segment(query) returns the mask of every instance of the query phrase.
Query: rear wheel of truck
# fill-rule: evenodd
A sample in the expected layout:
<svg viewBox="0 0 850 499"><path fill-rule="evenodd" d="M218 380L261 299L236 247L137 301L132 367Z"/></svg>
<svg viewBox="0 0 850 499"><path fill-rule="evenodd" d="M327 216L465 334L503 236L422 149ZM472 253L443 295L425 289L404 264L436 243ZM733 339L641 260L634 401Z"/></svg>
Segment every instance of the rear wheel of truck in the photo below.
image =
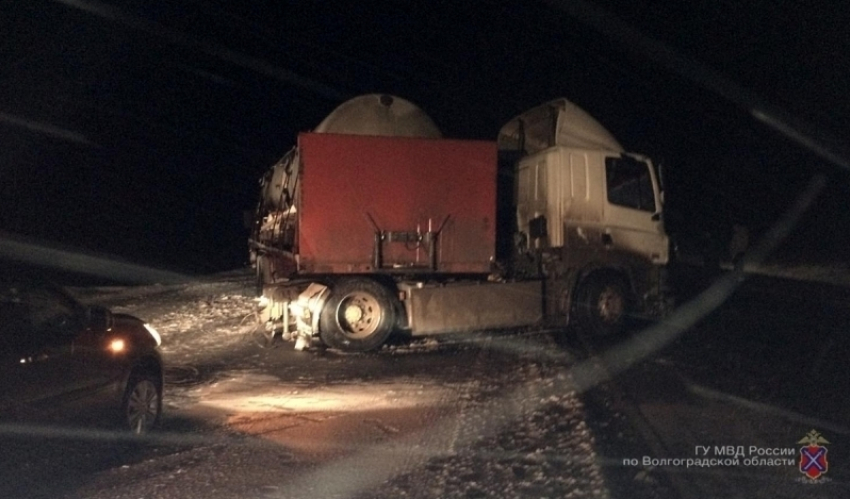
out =
<svg viewBox="0 0 850 499"><path fill-rule="evenodd" d="M349 352L362 352L372 350L381 346L393 331L396 320L393 294L388 289L377 282L369 279L346 279L331 287L331 294L322 311L319 325L321 340L329 347Z"/></svg>
<svg viewBox="0 0 850 499"><path fill-rule="evenodd" d="M628 288L624 279L614 271L599 271L588 276L580 286L577 294L576 313L577 324L583 334L593 338L610 337L621 333L624 329L630 306Z"/></svg>

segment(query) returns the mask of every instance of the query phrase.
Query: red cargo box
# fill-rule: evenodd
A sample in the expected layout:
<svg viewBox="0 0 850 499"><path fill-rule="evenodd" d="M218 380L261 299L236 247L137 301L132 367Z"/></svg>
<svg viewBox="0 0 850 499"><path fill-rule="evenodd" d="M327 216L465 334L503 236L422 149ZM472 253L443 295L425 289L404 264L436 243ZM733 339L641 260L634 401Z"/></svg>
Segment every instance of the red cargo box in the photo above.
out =
<svg viewBox="0 0 850 499"><path fill-rule="evenodd" d="M404 272L483 273L490 272L490 263L495 251L497 148L494 142L307 133L299 135L300 158L302 167L297 252L300 256L299 272L303 274L322 273Z"/></svg>

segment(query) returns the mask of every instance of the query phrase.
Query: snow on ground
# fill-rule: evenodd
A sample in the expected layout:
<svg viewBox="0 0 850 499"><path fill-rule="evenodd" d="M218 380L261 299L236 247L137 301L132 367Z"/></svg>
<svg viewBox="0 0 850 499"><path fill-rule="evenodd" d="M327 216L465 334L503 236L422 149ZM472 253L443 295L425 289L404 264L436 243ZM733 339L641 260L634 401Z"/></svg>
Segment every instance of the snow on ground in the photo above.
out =
<svg viewBox="0 0 850 499"><path fill-rule="evenodd" d="M227 434L241 434L279 445L288 470L305 468L308 472L278 474L279 482L264 480L267 497L315 497L317 483L342 487L325 490L321 497L610 497L582 402L560 366L541 367L532 354L518 360L515 354L494 353L483 343L442 342L431 339L389 346L374 354L353 355L294 352L288 344L264 353L252 340L245 320L257 306L252 276L244 271L198 281L178 284L125 287L78 288L71 291L84 301L110 306L114 311L134 314L152 323L162 335L167 381L166 417L216 413L215 424ZM92 497L133 497L123 484L162 480L160 459L117 470L104 479L112 485L93 493ZM197 461L197 470L178 465L185 481L206 476L206 497L223 497L220 492L234 493L231 480L242 480L219 472L214 462ZM241 468L269 467L267 449L255 455L234 447ZM326 478L350 473L356 468L365 480L363 487ZM294 365L273 365L272 359L288 359ZM215 369L215 376L204 378L204 369ZM156 489L150 497L170 497ZM385 462L385 466L368 467L368 462ZM386 372L388 366L400 372Z"/></svg>
<svg viewBox="0 0 850 499"><path fill-rule="evenodd" d="M543 400L528 395L516 401L525 407L521 417L509 410L502 413L473 403L462 414L458 424L458 435L465 435L463 445L457 444L448 452L433 457L416 470L399 476L361 497L410 498L526 497L603 498L610 497L595 448L594 436L587 425L582 403L574 391L559 395L553 395ZM496 431L486 432L481 429L497 427Z"/></svg>
<svg viewBox="0 0 850 499"><path fill-rule="evenodd" d="M293 351L287 343L271 355L261 355L245 323L258 306L252 275L247 270L180 284L121 287L79 288L72 291L86 301L100 303L150 321L161 332L169 382L167 410L180 413L193 405L220 412L219 429L278 445L256 453L245 447L231 448L205 447L198 450L188 468L174 456L174 466L184 471L183 483L208 484L194 491L210 498L234 495L233 474L223 473L220 464L234 458L256 484L264 484L266 497L298 497L322 484L327 497L413 498L490 497L615 497L609 475L623 455L624 426L618 425L615 448L600 446L616 423L616 415L588 415L584 398L571 389L568 364L541 362L524 341L525 353L508 362L482 344L447 343L431 339L386 347L377 353L364 355L320 354ZM850 286L850 269L846 267L787 266L763 265L746 272ZM125 477L132 474L137 481L162 480L157 471L164 461L160 458L116 473L114 488L107 488L109 497L135 497L137 492L122 489ZM618 491L629 490L629 497L660 497L657 484L646 483L638 470L619 481ZM288 471L260 481L257 470L269 465L269 459L281 461ZM408 374L391 372L434 361L432 368ZM338 477L351 475L355 469L360 481L339 483ZM215 459L198 458L215 450ZM149 497L178 497L158 492Z"/></svg>
<svg viewBox="0 0 850 499"><path fill-rule="evenodd" d="M115 312L129 313L138 316L155 327L164 339L161 348L164 357L173 364L186 360L197 362L200 355L226 350L235 343L250 339L248 333L252 328L252 314L257 310L257 297L251 274L246 271L237 271L195 281L176 284L159 285L73 288L71 292L83 301L108 306Z"/></svg>

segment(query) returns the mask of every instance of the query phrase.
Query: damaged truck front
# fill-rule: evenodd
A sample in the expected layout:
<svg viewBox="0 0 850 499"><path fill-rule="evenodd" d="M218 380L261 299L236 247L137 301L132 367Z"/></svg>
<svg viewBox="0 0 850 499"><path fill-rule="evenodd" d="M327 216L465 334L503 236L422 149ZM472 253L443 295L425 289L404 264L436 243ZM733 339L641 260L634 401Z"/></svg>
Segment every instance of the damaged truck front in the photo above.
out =
<svg viewBox="0 0 850 499"><path fill-rule="evenodd" d="M667 301L663 280L669 244L662 222L661 191L657 173L647 157L626 153L612 135L593 118L565 99L552 101L519 115L503 127L496 142L444 139L431 119L415 105L397 97L376 94L357 97L336 108L313 132L299 134L297 145L265 175L251 241L251 254L262 289L261 318L270 333L296 339L296 349L318 342L350 352L377 349L395 332L416 336L507 328L550 322L565 334L613 335L621 332L629 316L657 317Z"/></svg>

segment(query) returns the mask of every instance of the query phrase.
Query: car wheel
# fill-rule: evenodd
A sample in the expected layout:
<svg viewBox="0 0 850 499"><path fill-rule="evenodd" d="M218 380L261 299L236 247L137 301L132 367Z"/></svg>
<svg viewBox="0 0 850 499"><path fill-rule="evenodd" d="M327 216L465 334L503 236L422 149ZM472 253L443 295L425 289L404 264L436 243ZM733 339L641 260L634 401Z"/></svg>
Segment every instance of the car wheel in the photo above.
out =
<svg viewBox="0 0 850 499"><path fill-rule="evenodd" d="M122 413L125 427L135 434L142 434L146 433L155 427L159 420L162 408L162 398L161 385L155 377L149 374L142 373L132 375L126 389L122 406Z"/></svg>
<svg viewBox="0 0 850 499"><path fill-rule="evenodd" d="M615 272L603 271L594 273L587 277L581 285L577 294L576 312L578 325L583 333L595 338L615 336L623 331L629 310L630 302L627 287L622 277Z"/></svg>
<svg viewBox="0 0 850 499"><path fill-rule="evenodd" d="M349 279L340 282L331 289L331 294L322 311L320 322L320 338L327 346L350 352L360 352L372 350L382 345L393 331L396 319L393 297L389 290L377 282L369 279Z"/></svg>

